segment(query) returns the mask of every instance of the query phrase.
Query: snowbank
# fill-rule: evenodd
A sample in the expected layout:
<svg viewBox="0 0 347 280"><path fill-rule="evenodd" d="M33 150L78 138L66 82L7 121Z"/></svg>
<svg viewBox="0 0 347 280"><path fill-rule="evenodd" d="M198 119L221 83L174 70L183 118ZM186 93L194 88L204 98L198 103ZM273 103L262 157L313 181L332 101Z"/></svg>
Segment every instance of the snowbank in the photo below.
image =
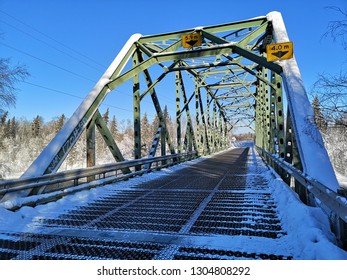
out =
<svg viewBox="0 0 347 280"><path fill-rule="evenodd" d="M331 231L328 218L320 208L316 207L310 207L302 203L298 197L281 178L276 178L271 181L271 187L273 191L273 196L278 205L278 211L282 223L283 229L290 234L289 238L294 242L300 242L302 245L297 248L296 257L300 259L306 259L313 260L318 259L323 260L334 259L347 259L347 252L335 245L336 241L335 237Z"/></svg>

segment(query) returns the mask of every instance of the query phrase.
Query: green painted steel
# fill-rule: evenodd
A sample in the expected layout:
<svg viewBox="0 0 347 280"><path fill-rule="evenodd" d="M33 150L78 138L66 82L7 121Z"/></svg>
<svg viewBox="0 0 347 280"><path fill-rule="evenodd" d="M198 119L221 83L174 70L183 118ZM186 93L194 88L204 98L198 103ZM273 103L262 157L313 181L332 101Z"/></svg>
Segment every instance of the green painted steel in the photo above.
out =
<svg viewBox="0 0 347 280"><path fill-rule="evenodd" d="M114 158L116 162L121 162L125 161L125 158L124 158L122 153L114 139L104 119L101 115L99 111L97 111L95 115L95 124L98 130L106 144L109 150ZM131 172L129 168L125 168L121 169L123 174L127 174Z"/></svg>
<svg viewBox="0 0 347 280"><path fill-rule="evenodd" d="M87 125L86 130L86 157L87 161L86 162L86 166L89 167L95 166L96 161L95 148L95 120L93 120Z"/></svg>
<svg viewBox="0 0 347 280"><path fill-rule="evenodd" d="M271 134L273 150L273 154L277 154L281 158L285 158L285 134L284 119L283 105L282 82L282 77L274 72L271 72L271 82L276 85L276 88L270 88L271 94L270 100L271 104Z"/></svg>
<svg viewBox="0 0 347 280"><path fill-rule="evenodd" d="M108 94L119 87L125 87L132 82L133 88L116 92L120 99L125 98L124 91L132 91L134 140L133 154L135 159L150 155L154 156L153 151L141 152L141 116L146 112L142 103L149 95L154 106L154 111L159 120L160 132L156 133L155 148L159 147L159 135L162 156L168 151L172 154L180 153L184 151L193 151L199 154L207 154L228 148L230 140L236 132L254 132L256 145L268 152L275 154L292 164L306 170L307 153L302 145L301 135L293 112L299 113L293 107L294 101L287 91L289 85L285 73L290 73L283 62L268 62L266 58L266 45L276 41L279 25L273 22L272 15L247 20L146 36L136 34L132 36L92 91L87 96L68 123L51 142L23 176L39 175L56 172L84 131L87 130L87 145L86 158L88 167L95 165L95 124L107 145L113 152L114 160L126 160L100 117L99 108ZM170 131L162 109L167 99L171 99L175 110L176 126ZM198 32L202 38L202 45L185 50L182 46L182 36ZM165 93L162 89L160 85L165 85ZM287 105L291 113L283 114L288 110Z"/></svg>
<svg viewBox="0 0 347 280"><path fill-rule="evenodd" d="M180 79L179 72L176 72L175 74L176 92L176 125L177 143L177 152L180 153L182 152L182 145L181 122L181 112L180 85Z"/></svg>
<svg viewBox="0 0 347 280"><path fill-rule="evenodd" d="M140 82L139 73L138 73L133 76L133 113L134 119L133 123L134 127L134 159L138 159L142 157L141 150L142 146L141 145L141 112L140 91ZM138 64L139 66L139 54L136 52L133 57L133 65L134 69ZM139 170L139 167L136 167L137 171Z"/></svg>
<svg viewBox="0 0 347 280"><path fill-rule="evenodd" d="M200 153L201 151L202 142L201 139L200 118L199 113L200 108L199 103L200 89L198 86L198 82L196 82L195 91L195 129L196 127L195 132L197 145L197 149Z"/></svg>
<svg viewBox="0 0 347 280"><path fill-rule="evenodd" d="M181 72L179 72L178 75L179 81L180 91L182 95L184 104L185 104L183 110L185 110L187 117L186 141L188 141L188 151L192 151L193 146L194 150L198 152L197 144L194 129L191 115L188 104L191 99L193 98L195 94L193 94L189 100L189 101L188 101L184 84Z"/></svg>

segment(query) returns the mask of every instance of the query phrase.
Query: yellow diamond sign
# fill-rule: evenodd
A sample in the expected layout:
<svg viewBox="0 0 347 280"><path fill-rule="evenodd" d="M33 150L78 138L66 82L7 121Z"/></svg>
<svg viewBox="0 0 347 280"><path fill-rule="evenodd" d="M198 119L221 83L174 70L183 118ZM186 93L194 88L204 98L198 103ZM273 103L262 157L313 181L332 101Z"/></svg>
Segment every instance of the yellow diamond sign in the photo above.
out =
<svg viewBox="0 0 347 280"><path fill-rule="evenodd" d="M272 61L289 59L293 58L293 42L285 42L287 43L270 44L266 46L267 60L268 61Z"/></svg>
<svg viewBox="0 0 347 280"><path fill-rule="evenodd" d="M191 48L202 45L201 34L197 33L190 33L192 34L187 34L182 36L182 44L184 48Z"/></svg>

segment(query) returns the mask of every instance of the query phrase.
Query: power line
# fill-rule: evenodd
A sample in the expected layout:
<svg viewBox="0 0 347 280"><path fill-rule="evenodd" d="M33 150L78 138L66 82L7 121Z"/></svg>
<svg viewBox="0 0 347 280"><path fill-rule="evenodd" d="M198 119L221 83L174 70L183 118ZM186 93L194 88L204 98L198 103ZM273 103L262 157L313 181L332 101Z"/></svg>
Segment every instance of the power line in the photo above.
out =
<svg viewBox="0 0 347 280"><path fill-rule="evenodd" d="M0 45L1 44L9 48L33 58L48 64L59 69L67 72L74 75L92 82L95 83L95 81L80 75L69 70L52 63L23 51L16 48L10 46L0 41ZM81 99L83 99L84 98L75 95L64 92L50 88L32 83L26 81L22 81L25 83L48 90L67 95L73 97ZM115 106L107 104L102 104L116 109L117 109L130 112L134 111ZM129 93L124 93L117 89L114 90L114 91L131 96ZM147 114L149 116L155 117L155 115ZM145 100L145 102L152 103L146 100Z"/></svg>
<svg viewBox="0 0 347 280"><path fill-rule="evenodd" d="M84 100L84 97L80 97L80 96L69 93L62 91L54 89L44 86L29 82L25 81L22 82L30 85L33 86L47 90L61 94L76 98L82 100ZM134 112L131 110L127 109L112 105L105 103L101 104L103 105L112 108L128 112ZM153 117L155 115L151 115L147 114L148 116L152 116ZM118 92L120 92L119 90Z"/></svg>
<svg viewBox="0 0 347 280"><path fill-rule="evenodd" d="M68 93L58 90L54 89L44 86L40 85L25 81L22 81L23 83L40 88L54 92L66 95L72 97L77 98L82 100L85 98L72 94Z"/></svg>
<svg viewBox="0 0 347 280"><path fill-rule="evenodd" d="M97 71L102 70L101 68L97 68L89 64L74 56L73 56L66 52L57 48L54 46L38 38L37 38L29 33L18 28L2 20L0 20L0 22L1 22L22 33L40 42L61 53L62 53L71 58Z"/></svg>
<svg viewBox="0 0 347 280"><path fill-rule="evenodd" d="M72 97L82 100L84 100L84 97L80 97L80 96L69 93L62 91L54 89L44 86L29 82L25 81L23 81L23 82L32 86L33 86L47 90L58 93L66 95ZM131 110L107 104L102 104L116 109L117 109L125 111L132 112Z"/></svg>
<svg viewBox="0 0 347 280"><path fill-rule="evenodd" d="M0 44L6 47L16 51L23 54L40 61L45 63L56 68L71 74L81 78L92 82L95 83L95 80L90 79L79 74L62 67L59 66L46 60L45 60L33 55L26 52L18 49L2 42L0 42Z"/></svg>
<svg viewBox="0 0 347 280"><path fill-rule="evenodd" d="M106 67L95 60L75 50L63 43L62 43L50 36L37 29L22 21L7 13L0 9L0 12L11 18L29 28L40 34L45 37L66 48L67 49L68 49L76 54L77 54L100 66L103 68L107 68Z"/></svg>
<svg viewBox="0 0 347 280"><path fill-rule="evenodd" d="M1 42L0 43L6 47L21 53L28 56L52 66L69 73L84 79L90 81L94 83L96 83L97 82L86 77L74 72L59 66L55 64L45 60L33 55L21 50L11 46L5 43ZM175 104L169 98L160 95L160 96L168 101L172 104ZM114 89L114 91L122 93L132 97L132 95L128 93L124 93L118 90L119 89ZM153 104L148 100L143 100L144 102ZM126 83L130 84L129 83L128 80Z"/></svg>

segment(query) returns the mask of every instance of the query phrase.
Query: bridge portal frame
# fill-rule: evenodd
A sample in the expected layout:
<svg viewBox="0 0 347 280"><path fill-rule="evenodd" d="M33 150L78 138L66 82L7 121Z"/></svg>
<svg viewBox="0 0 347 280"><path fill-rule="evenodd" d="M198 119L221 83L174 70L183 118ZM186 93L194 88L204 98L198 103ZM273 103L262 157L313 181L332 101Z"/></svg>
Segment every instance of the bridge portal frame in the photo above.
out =
<svg viewBox="0 0 347 280"><path fill-rule="evenodd" d="M131 37L95 86L63 127L22 176L22 178L38 177L47 174L56 173L63 162L84 131L87 131L87 147L86 156L87 166L95 166L95 139L96 127L117 161L126 161L100 114L99 107L110 92L131 79L133 83L134 147L134 158L143 158L141 147L141 102L149 93L159 121L158 133L153 136L153 149L148 151L147 156L153 157L159 144L158 135L160 135L161 151L162 156L168 151L173 155L185 151L195 151L198 155L212 153L228 147L228 133L237 127L245 126L255 130L257 146L277 156L323 184L332 191L336 192L339 187L332 167L319 132L313 121L313 113L300 74L295 58L278 62L268 62L265 53L266 45L273 42L278 43L289 41L281 15L277 11L264 16L238 22L188 29L176 32L146 36L137 33ZM176 119L176 141L170 135L156 88L161 83L172 73L175 77ZM182 36L199 33L202 39L202 45L186 49L182 48ZM12 192L10 196L5 195L4 199L44 192L44 187L40 189ZM183 73L195 84L191 95L187 94L186 80ZM150 70L155 64L162 72L153 80ZM186 131L182 129L182 115L187 118ZM123 173L131 173L130 169L123 169ZM284 100L288 109L285 116ZM281 91L283 87L285 91L285 98ZM145 78L143 84L140 77Z"/></svg>

